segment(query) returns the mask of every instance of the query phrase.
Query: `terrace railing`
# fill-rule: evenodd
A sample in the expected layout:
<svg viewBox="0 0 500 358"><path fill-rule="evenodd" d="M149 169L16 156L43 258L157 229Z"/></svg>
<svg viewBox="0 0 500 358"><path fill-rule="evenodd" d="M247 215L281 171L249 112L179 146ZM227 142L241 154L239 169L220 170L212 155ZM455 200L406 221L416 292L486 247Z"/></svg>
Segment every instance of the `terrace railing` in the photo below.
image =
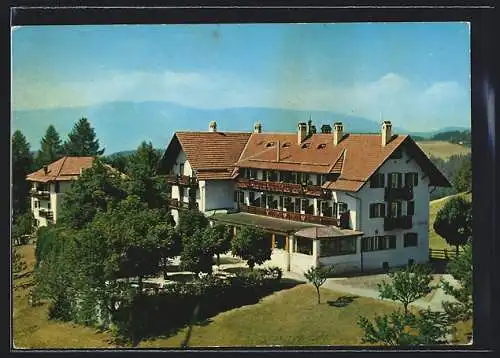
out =
<svg viewBox="0 0 500 358"><path fill-rule="evenodd" d="M169 184L173 185L192 186L196 186L198 185L198 181L196 177L187 176L183 175L166 175L166 182Z"/></svg>
<svg viewBox="0 0 500 358"><path fill-rule="evenodd" d="M304 184L288 183L268 181L253 179L242 178L238 178L236 183L238 188L243 189L250 189L255 190L272 192L279 193L284 193L316 197L327 198L329 197L329 191L325 189L320 186L308 184Z"/></svg>

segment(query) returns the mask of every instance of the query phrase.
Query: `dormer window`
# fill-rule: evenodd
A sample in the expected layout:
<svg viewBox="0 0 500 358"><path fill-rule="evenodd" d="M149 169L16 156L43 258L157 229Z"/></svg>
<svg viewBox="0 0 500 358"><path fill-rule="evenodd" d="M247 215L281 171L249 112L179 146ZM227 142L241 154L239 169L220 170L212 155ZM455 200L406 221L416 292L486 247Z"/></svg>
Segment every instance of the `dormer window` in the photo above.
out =
<svg viewBox="0 0 500 358"><path fill-rule="evenodd" d="M326 144L324 143L322 143L318 145L317 148L318 149L322 149L326 148Z"/></svg>
<svg viewBox="0 0 500 358"><path fill-rule="evenodd" d="M275 145L275 142L268 142L266 145L266 147L271 147Z"/></svg>
<svg viewBox="0 0 500 358"><path fill-rule="evenodd" d="M290 146L290 142L287 142L283 143L282 147L289 147Z"/></svg>
<svg viewBox="0 0 500 358"><path fill-rule="evenodd" d="M306 143L302 144L301 148L306 149L304 148L309 148L310 147L310 143Z"/></svg>

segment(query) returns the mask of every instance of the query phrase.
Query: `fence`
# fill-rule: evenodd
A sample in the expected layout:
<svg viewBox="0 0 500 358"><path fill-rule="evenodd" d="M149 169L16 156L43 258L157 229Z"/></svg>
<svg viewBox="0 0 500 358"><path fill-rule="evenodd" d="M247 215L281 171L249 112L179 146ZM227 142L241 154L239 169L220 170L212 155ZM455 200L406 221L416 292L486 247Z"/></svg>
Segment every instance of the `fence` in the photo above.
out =
<svg viewBox="0 0 500 358"><path fill-rule="evenodd" d="M432 259L439 259L450 260L456 257L456 251L455 249L451 250L445 249L429 249L429 258ZM459 250L459 254L461 251L463 250Z"/></svg>

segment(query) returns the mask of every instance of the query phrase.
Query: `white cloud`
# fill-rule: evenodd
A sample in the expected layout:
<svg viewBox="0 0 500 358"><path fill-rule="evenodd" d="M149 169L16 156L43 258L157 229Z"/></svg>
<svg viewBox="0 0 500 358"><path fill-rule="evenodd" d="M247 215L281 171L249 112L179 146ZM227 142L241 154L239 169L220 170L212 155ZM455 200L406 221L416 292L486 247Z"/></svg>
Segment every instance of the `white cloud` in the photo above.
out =
<svg viewBox="0 0 500 358"><path fill-rule="evenodd" d="M13 92L13 109L83 106L112 101L170 101L189 106L205 108L222 108L248 106L254 106L317 110L324 110L361 116L378 121L381 112L385 118L398 122L403 122L406 128L412 129L412 125L406 125L416 120L415 130L424 126L436 128L441 127L440 120L454 118L455 123L463 123L470 118L470 107L466 90L456 82L436 82L424 87L416 85L403 76L393 73L389 73L374 81L349 85L324 84L298 78L287 77L282 83L259 83L250 77L224 73L209 73L164 71L159 73L147 72L110 72L106 75L88 79L84 82L44 83L27 84L22 81L14 81Z"/></svg>

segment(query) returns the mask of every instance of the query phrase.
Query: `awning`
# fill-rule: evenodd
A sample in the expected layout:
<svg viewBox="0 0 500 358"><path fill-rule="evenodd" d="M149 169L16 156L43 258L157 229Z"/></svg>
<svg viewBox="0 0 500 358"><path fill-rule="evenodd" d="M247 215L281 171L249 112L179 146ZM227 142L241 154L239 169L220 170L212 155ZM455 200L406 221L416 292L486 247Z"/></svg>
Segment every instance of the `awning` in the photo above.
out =
<svg viewBox="0 0 500 358"><path fill-rule="evenodd" d="M300 230L295 233L295 235L305 238L314 239L336 239L340 238L362 236L363 234L362 232L353 230L345 229L341 229L337 227L333 226L323 226L321 227L315 227L305 228Z"/></svg>

